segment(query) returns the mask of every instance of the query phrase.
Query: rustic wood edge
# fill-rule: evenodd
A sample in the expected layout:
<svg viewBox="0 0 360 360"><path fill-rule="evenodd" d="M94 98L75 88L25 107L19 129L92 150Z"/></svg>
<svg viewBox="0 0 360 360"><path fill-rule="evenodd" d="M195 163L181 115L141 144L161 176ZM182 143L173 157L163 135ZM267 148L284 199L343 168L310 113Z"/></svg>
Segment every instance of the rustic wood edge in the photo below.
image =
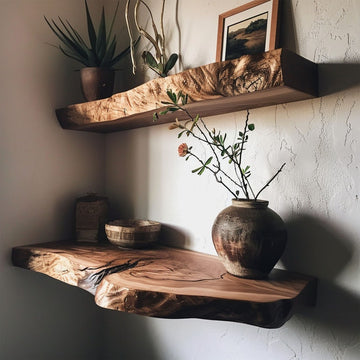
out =
<svg viewBox="0 0 360 360"><path fill-rule="evenodd" d="M88 291L94 295L96 304L101 307L109 309L128 312L146 316L174 319L181 318L195 318L239 322L266 328L277 328L283 325L292 315L295 309L300 305L315 306L317 279L309 277L309 281L295 298L267 302L243 301L204 296L193 296L177 294L162 293L158 291L140 291L129 289L121 289L122 294L105 294L104 302L104 287L106 293L106 280L108 275L118 271L112 267L105 268L105 273L97 272L92 281L98 281L97 288L93 288L92 285L83 280L78 283L54 275L49 271L41 271L32 269L30 264L31 258L40 256L36 246L21 246L12 249L12 261L15 266L34 271L39 272L71 285L76 286ZM127 262L125 269L123 264L121 271L128 270L136 265ZM95 269L86 275L93 278ZM160 308L156 308L157 304L161 304ZM189 254L194 253L185 249ZM80 271L87 271L86 267ZM140 305L137 301L141 298ZM208 257L204 254L200 255Z"/></svg>
<svg viewBox="0 0 360 360"><path fill-rule="evenodd" d="M267 106L313 98L318 96L318 88L317 65L310 61L286 49L277 49L258 55L246 55L234 61L241 62L243 58L262 61L261 55L271 58L280 58L278 66L280 71L281 81L277 82L272 86L246 93L234 94L216 94L218 93L195 94L195 100L187 107L202 110L198 112L202 117ZM161 102L167 98L152 98L151 103L158 104L149 110L119 117L113 116L109 119L96 121L88 117L91 113L90 109L103 108L107 111L120 99L126 98L131 95L148 87L152 96L163 84L174 83L178 85L187 80L187 73L190 77L200 71L201 75L205 74L209 75L211 69L217 69L217 66L225 67L233 61L228 61L209 64L161 79L155 79L123 93L115 94L110 98L88 103L77 104L56 110L56 115L63 129L99 132L109 132L127 130L141 127L164 124L173 121L175 117L184 117L179 112L162 117L157 121L153 121L153 112L162 110ZM269 101L270 92L276 94ZM215 85L217 80L212 79ZM196 80L194 85L198 86ZM76 122L81 119L80 123ZM181 79L185 76L185 80Z"/></svg>

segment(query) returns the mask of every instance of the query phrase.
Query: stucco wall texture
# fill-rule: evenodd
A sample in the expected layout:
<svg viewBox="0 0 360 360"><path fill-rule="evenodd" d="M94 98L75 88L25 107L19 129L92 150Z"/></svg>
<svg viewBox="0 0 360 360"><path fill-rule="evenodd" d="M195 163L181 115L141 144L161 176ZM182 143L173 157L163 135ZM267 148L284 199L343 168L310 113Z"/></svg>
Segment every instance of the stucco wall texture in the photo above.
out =
<svg viewBox="0 0 360 360"><path fill-rule="evenodd" d="M145 218L162 221L167 243L215 254L211 239L211 226L217 214L230 203L231 197L208 175L197 176L190 173L195 164L178 157L177 148L181 140L164 125L105 135L90 134L62 130L55 117L53 109L82 101L75 64L47 44L56 41L43 20L43 15L56 18L59 14L84 30L84 4L82 0L0 0L0 42L3 64L0 70L0 280L0 358L6 360L92 360L139 359L156 360L249 359L356 360L360 358L360 202L359 156L360 116L359 86L360 82L360 0L284 0L281 9L280 44L319 64L320 97L312 100L251 110L250 118L256 128L250 137L245 157L252 168L255 189L261 187L283 162L287 164L280 176L261 196L270 201L270 207L281 215L288 227L288 246L278 266L318 277L319 282L317 307L301 308L281 329L269 330L236 323L193 319L175 320L148 318L96 308L90 295L41 275L11 267L11 246L64 239L72 235L74 199L88 191L104 192L110 199L114 216ZM218 15L248 1L244 0L167 0L165 24L168 51L181 53L181 60L174 70L179 71L215 61ZM242 128L246 112L238 112L204 119L210 128L215 127L232 135ZM117 90L133 86L154 76L144 70L139 59L139 71L134 78L122 63L118 75ZM161 1L147 0L158 20ZM90 9L100 9L100 1L89 0ZM105 0L106 9L114 9L115 1ZM139 54L147 45L142 41L138 49ZM125 36L120 39L120 48L127 42ZM199 147L199 153L206 155L207 149ZM115 25L124 30L124 20Z"/></svg>
<svg viewBox="0 0 360 360"><path fill-rule="evenodd" d="M239 324L192 320L177 321L150 319L137 319L148 330L146 338L155 344L149 350L154 359L300 359L312 360L325 359L358 359L360 355L360 228L359 177L360 101L359 97L360 65L360 1L292 0L282 2L280 44L319 64L320 97L312 100L252 110L250 117L256 128L250 135L246 158L251 166L255 185L258 189L284 161L287 165L277 180L262 195L287 223L289 237L286 251L278 266L319 277L318 303L315 308L303 309L279 330L267 330ZM210 175L198 176L190 173L196 165L177 156L177 146L184 141L193 146L191 139L177 139L177 134L165 125L108 135L106 141L106 188L119 214L154 219L164 222L169 241L199 251L214 253L211 237L211 226L218 212L230 204L230 198ZM213 62L215 58L218 15L246 2L236 1L181 0L175 4L168 2L165 27L169 33L168 47L170 52L180 51L183 60L177 70ZM227 132L229 136L242 128L246 113L241 112L206 118L207 125ZM160 1L148 1L155 13L159 14ZM117 320L111 315L109 328L114 329ZM199 154L206 154L207 149L199 148Z"/></svg>

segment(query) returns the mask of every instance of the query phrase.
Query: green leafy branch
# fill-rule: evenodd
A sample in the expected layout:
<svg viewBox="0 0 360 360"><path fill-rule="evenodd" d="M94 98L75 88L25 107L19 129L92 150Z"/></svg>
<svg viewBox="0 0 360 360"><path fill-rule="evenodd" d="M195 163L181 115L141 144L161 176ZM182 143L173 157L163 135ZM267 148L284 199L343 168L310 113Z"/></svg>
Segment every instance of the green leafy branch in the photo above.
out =
<svg viewBox="0 0 360 360"><path fill-rule="evenodd" d="M262 192L280 173L285 165L285 162L278 170L257 193L254 192L249 179L252 174L250 169L250 165L243 166L243 155L245 151L245 146L249 138L249 133L255 130L255 125L249 122L249 110L247 113L243 130L238 132L236 139L232 144L227 144L227 134L215 129L210 130L199 115L192 116L185 106L188 101L188 96L180 91L176 93L168 89L167 94L170 100L162 103L167 106L166 109L158 113L154 113L154 121L161 115L165 115L170 112L182 111L186 113L188 120L181 122L177 119L174 123L170 125L170 129L179 129L178 138L181 138L183 135L190 136L202 143L206 144L211 149L212 155L204 161L192 151L192 147L188 147L186 143L181 144L178 149L179 155L183 157L187 160L192 157L201 165L191 171L201 176L207 170L213 174L217 182L226 188L237 200L241 194L247 199L253 198L256 201ZM233 171L230 176L222 167L225 162L232 166Z"/></svg>

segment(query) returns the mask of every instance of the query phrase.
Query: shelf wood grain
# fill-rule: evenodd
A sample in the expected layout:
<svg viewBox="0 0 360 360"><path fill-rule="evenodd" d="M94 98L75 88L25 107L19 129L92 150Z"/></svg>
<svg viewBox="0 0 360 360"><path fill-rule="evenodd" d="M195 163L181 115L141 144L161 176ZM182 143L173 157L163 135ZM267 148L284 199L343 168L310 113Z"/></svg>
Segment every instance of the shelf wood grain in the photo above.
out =
<svg viewBox="0 0 360 360"><path fill-rule="evenodd" d="M106 133L162 124L172 122L175 118L184 119L186 114L180 112L169 113L154 122L153 113L165 108L161 101L168 101L166 90L170 89L176 92L181 91L189 96L189 103L186 108L194 115L198 114L203 117L228 113L248 109L309 99L316 97L318 93L318 84L317 65L310 61L286 49L278 49L255 55L245 55L237 59L209 64L192 69L164 78L154 79L128 91L116 94L109 98L96 101L72 105L56 110L57 117L62 127L66 129L89 131Z"/></svg>
<svg viewBox="0 0 360 360"><path fill-rule="evenodd" d="M252 280L238 278L227 273L217 257L182 249L163 247L139 250L130 250L120 249L109 244L55 242L13 248L12 258L13 265L44 274L61 281L88 291L94 295L96 304L104 308L161 318L199 318L240 322L267 328L277 328L284 324L291 316L296 304L315 305L316 282L314 278L281 270L273 270L267 280Z"/></svg>

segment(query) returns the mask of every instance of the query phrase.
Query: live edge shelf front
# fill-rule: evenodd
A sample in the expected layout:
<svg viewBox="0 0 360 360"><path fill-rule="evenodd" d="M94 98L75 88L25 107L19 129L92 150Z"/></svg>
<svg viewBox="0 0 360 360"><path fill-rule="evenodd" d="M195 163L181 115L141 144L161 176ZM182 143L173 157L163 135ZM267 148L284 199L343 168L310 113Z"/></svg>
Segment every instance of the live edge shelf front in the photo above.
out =
<svg viewBox="0 0 360 360"><path fill-rule="evenodd" d="M73 105L55 111L62 127L68 129L99 132L103 133L137 128L172 122L177 116L180 120L185 118L185 114L181 112L171 113L161 117L154 123L153 118L153 113L164 108L162 101L168 101L166 92L169 88L175 92L181 91L189 96L189 103L186 108L194 115L198 114L203 117L228 113L248 109L309 99L316 97L318 84L317 65L288 50L282 49L278 49L256 55L245 55L237 59L209 64L167 77L152 80L126 92L116 94L109 98L101 100Z"/></svg>
<svg viewBox="0 0 360 360"><path fill-rule="evenodd" d="M273 270L267 280L256 280L240 279L227 273L217 257L181 249L162 247L140 250L123 250L108 244L54 242L28 246L14 247L12 256L13 265L42 273L71 285L76 286L88 291L94 295L96 304L105 308L149 316L167 318L199 318L240 322L267 328L278 328L291 317L296 304L315 305L316 282L314 278L282 270Z"/></svg>

